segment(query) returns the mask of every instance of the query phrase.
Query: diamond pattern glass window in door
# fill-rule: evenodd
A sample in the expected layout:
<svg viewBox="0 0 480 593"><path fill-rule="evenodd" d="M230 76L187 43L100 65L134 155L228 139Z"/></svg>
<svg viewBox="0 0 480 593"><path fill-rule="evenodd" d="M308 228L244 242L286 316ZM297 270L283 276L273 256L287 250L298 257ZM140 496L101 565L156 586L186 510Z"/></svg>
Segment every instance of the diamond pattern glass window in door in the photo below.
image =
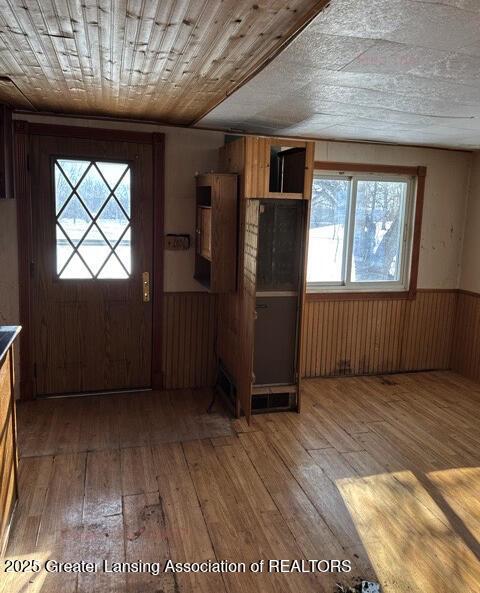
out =
<svg viewBox="0 0 480 593"><path fill-rule="evenodd" d="M131 173L128 163L121 163L68 159L56 159L54 168L55 184L56 228L56 256L58 277L64 279L117 279L128 278L131 273Z"/></svg>

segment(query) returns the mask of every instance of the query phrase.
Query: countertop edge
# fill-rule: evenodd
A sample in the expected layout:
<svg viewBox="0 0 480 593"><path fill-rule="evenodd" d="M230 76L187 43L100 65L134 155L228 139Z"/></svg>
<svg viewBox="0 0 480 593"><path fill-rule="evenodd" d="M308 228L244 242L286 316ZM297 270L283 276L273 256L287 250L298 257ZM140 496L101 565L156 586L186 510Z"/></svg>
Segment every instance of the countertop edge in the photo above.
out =
<svg viewBox="0 0 480 593"><path fill-rule="evenodd" d="M0 337L4 333L9 333L11 334L5 344L1 344L0 357L0 361L2 361L4 357L21 331L22 327L18 325L10 326L0 326Z"/></svg>

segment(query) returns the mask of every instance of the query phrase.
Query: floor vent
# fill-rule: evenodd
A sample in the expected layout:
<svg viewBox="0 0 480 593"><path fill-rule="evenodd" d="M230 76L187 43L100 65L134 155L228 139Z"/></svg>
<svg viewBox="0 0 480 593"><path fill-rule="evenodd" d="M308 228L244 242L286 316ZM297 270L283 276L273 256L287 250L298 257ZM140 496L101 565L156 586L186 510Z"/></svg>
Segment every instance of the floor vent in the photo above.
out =
<svg viewBox="0 0 480 593"><path fill-rule="evenodd" d="M295 410L297 405L297 400L296 393L287 391L283 392L279 391L274 393L254 393L252 396L252 413L261 413L279 411L288 411Z"/></svg>

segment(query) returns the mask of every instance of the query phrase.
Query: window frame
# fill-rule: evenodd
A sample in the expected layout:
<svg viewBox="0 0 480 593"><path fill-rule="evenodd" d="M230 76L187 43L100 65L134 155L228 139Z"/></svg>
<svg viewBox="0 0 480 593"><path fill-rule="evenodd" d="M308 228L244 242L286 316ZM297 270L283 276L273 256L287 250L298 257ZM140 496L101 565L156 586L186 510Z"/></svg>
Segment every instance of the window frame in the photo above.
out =
<svg viewBox="0 0 480 593"><path fill-rule="evenodd" d="M90 283L125 282L131 280L133 276L133 256L134 234L132 222L132 192L134 176L134 162L130 159L108 158L102 156L96 157L73 156L69 153L51 154L50 160L51 192L54 201L55 223L54 249L55 255L54 262L53 281L60 283ZM88 229L78 244L74 246L61 223L59 223L59 216L73 195L75 195L91 218ZM85 201L78 193L79 186L92 166L97 169L109 191L109 195L94 217ZM96 222L100 214L112 198L117 202L127 218L128 223L121 236L112 249L112 245ZM99 270L95 274L91 271L90 267L79 252L79 248L91 229L96 225L110 250L109 254ZM57 225L75 251L68 257L69 261L76 252L83 264L91 275L91 277L66 277L62 276L69 262L65 263L59 273L58 266L58 244ZM63 160L83 161L89 163L88 167L74 187L59 162ZM72 189L69 196L57 213L56 203L56 165L58 167ZM98 168L97 163L108 163L126 165L126 169L117 181L115 187L111 188L104 175ZM114 194L120 182L125 176L128 170L130 177L130 214L127 213ZM99 274L112 255L114 254L127 274L123 277L99 277ZM130 234L130 267L129 271L115 251L129 230Z"/></svg>
<svg viewBox="0 0 480 593"><path fill-rule="evenodd" d="M351 178L346 230L342 258L342 282L306 282L306 291L310 300L316 300L338 298L370 298L374 295L383 298L413 298L416 293L421 223L426 167L397 167L385 165L376 166L372 165L315 162L314 178L341 179ZM351 282L351 273L354 232L356 198L357 194L356 189L358 182L363 180L394 181L407 181L406 202L402 223L400 268L399 281ZM310 214L307 227L309 232Z"/></svg>

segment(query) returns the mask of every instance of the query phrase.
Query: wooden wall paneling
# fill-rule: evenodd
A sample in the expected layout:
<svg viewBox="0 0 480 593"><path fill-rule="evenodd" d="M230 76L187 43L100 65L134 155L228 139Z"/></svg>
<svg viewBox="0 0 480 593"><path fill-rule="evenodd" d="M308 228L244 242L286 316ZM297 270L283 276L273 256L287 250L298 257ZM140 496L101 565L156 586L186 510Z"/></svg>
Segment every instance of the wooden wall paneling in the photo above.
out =
<svg viewBox="0 0 480 593"><path fill-rule="evenodd" d="M400 300L396 300L394 304L395 309L394 322L394 328L392 336L393 344L394 349L393 368L400 366L401 352L402 354L401 346L401 342L400 338L403 327L403 321L405 313L405 309L407 304L406 301Z"/></svg>
<svg viewBox="0 0 480 593"><path fill-rule="evenodd" d="M314 358L312 361L311 334L312 334L313 314L315 308L310 305L307 301L304 306L302 330L300 338L300 351L301 355L300 359L301 363L300 370L300 374L302 377L306 375L305 368L311 368L314 364Z"/></svg>
<svg viewBox="0 0 480 593"><path fill-rule="evenodd" d="M270 142L268 138L257 136L245 136L245 143L244 185L244 198L259 198L266 197L268 193L270 156L269 150Z"/></svg>
<svg viewBox="0 0 480 593"><path fill-rule="evenodd" d="M311 199L313 180L314 170L315 142L306 142L305 178L304 179L304 198L309 200Z"/></svg>
<svg viewBox="0 0 480 593"><path fill-rule="evenodd" d="M3 70L9 73L18 94L4 84L0 85L0 99L19 106L50 112L147 118L172 123L189 124L197 120L257 72L307 24L326 5L326 0L293 0L287 4L282 0L267 0L257 4L228 0L224 2L169 0L158 2L128 3L124 0L111 3L92 1L82 5L72 0L54 1L47 11L42 0L32 0L20 9L17 1L2 5L2 38L0 42Z"/></svg>
<svg viewBox="0 0 480 593"><path fill-rule="evenodd" d="M217 310L217 296L209 293L165 293L163 301L163 315L164 337L162 363L162 371L164 378L164 385L165 389L204 387L214 385L216 363L214 347Z"/></svg>
<svg viewBox="0 0 480 593"><path fill-rule="evenodd" d="M456 291L419 291L415 300L405 302L407 312L404 326L402 342L402 358L400 370L404 371L426 369L449 368L454 331L455 315L457 296Z"/></svg>
<svg viewBox="0 0 480 593"><path fill-rule="evenodd" d="M467 320L467 329L469 341L471 345L471 352L469 356L469 366L467 370L469 376L480 380L480 304L478 294L467 299L469 303L470 313Z"/></svg>
<svg viewBox="0 0 480 593"><path fill-rule="evenodd" d="M203 359L201 368L203 372L202 377L202 381L203 385L213 385L215 380L215 372L216 368L214 336L215 336L215 321L217 305L217 298L213 302L206 299L203 303L203 317L206 330L206 340L207 348L202 348Z"/></svg>
<svg viewBox="0 0 480 593"><path fill-rule="evenodd" d="M438 359L443 355L445 358L441 367L447 366L451 367L452 354L454 341L456 312L458 304L458 292L454 298L448 298L446 304L447 312L444 316L442 313L442 303L439 299L437 306L437 317L440 326L437 330L436 326L433 328L434 336L432 337L432 341L436 347L434 351L434 359ZM447 353L442 344L442 336L451 336L450 349L447 361ZM447 298L445 294L442 298ZM434 335L436 331L439 335Z"/></svg>
<svg viewBox="0 0 480 593"><path fill-rule="evenodd" d="M300 372L303 377L379 374L407 371L451 368L480 381L480 296L449 291L421 290L414 301L399 299L335 301L305 301L301 342ZM254 323L243 325L244 315L254 315L254 301L244 286L241 300L234 295L210 295L206 293L166 293L163 311L165 334L163 349L163 369L166 389L200 387L213 384L216 356L214 352L215 332L218 331L217 351L238 383L243 405L250 386L252 346L248 346L253 339ZM253 205L257 202L244 200L242 206ZM249 271L249 263L243 262L242 270Z"/></svg>
<svg viewBox="0 0 480 593"><path fill-rule="evenodd" d="M202 370L200 382L204 385L209 385L211 378L211 369L208 368L208 364L203 364L203 356L209 352L203 353L203 342L206 338L207 348L211 348L211 355L213 355L213 349L214 345L210 342L209 335L205 336L204 330L205 326L205 308L210 309L211 299L201 299L203 306L199 308L192 306L190 309L190 314L186 322L186 326L189 330L187 337L188 343L192 345L193 350L192 361L189 367L189 371L186 380L187 386L195 385L197 377L197 368Z"/></svg>
<svg viewBox="0 0 480 593"><path fill-rule="evenodd" d="M17 202L18 254L19 262L19 276L21 280L19 286L20 322L23 329L20 341L20 398L25 399L32 399L34 394L34 371L32 345L31 280L31 263L33 259L33 240L31 210L31 188L29 170L29 123L17 120L14 124L14 195Z"/></svg>
<svg viewBox="0 0 480 593"><path fill-rule="evenodd" d="M237 289L234 294L219 294L219 312L217 328L217 355L231 375L237 389L236 416L240 416L241 410L249 420L251 412L251 400L253 357L255 303L256 297L256 256L258 233L259 200L244 199L258 194L258 182L257 167L252 166L253 161L258 163L262 146L258 137L247 136L228 143L220 149L220 165L224 171L240 174L240 191L238 233Z"/></svg>
<svg viewBox="0 0 480 593"><path fill-rule="evenodd" d="M304 377L377 374L407 371L450 368L450 364L454 332L457 295L456 290L445 291L421 290L413 300L398 299L320 300L309 300L307 296L303 321L303 340L301 370ZM464 318L458 318L464 323Z"/></svg>
<svg viewBox="0 0 480 593"><path fill-rule="evenodd" d="M163 387L162 364L161 358L163 351L162 345L164 328L162 311L163 307L164 275L164 185L165 139L164 134L155 133L152 137L153 145L153 190L154 194L153 207L153 265L152 276L153 292L152 299L153 303L152 312L153 317L152 322L152 388L157 389Z"/></svg>
<svg viewBox="0 0 480 593"><path fill-rule="evenodd" d="M219 163L220 171L225 172L234 173L239 176L238 193L239 197L243 198L245 195L245 177L244 173L246 154L246 137L241 137L223 145L219 150Z"/></svg>
<svg viewBox="0 0 480 593"><path fill-rule="evenodd" d="M296 362L297 384L297 411L300 412L301 408L301 380L303 375L302 370L302 366L303 350L305 346L305 342L303 338L303 325L302 320L305 314L306 302L307 257L308 247L308 234L310 214L310 201L303 203L302 238L302 244L300 250L300 254L299 270L300 268L299 286L297 332L297 353Z"/></svg>
<svg viewBox="0 0 480 593"><path fill-rule="evenodd" d="M255 197L256 191L256 181L257 167L253 165L258 144L258 138L249 136L244 139L245 148L244 165L242 173L244 179L243 198L247 197L250 198Z"/></svg>
<svg viewBox="0 0 480 593"><path fill-rule="evenodd" d="M0 199L9 198L13 198L13 188L14 184L13 173L13 132L12 111L9 106L0 104Z"/></svg>
<svg viewBox="0 0 480 593"><path fill-rule="evenodd" d="M469 295L462 295L462 303L466 310L465 323L462 339L464 346L459 349L463 354L464 361L464 367L460 366L462 373L470 377L478 377L478 354L479 316L478 299Z"/></svg>
<svg viewBox="0 0 480 593"><path fill-rule="evenodd" d="M452 369L474 380L480 381L480 294L459 291L456 315L454 344L452 354Z"/></svg>
<svg viewBox="0 0 480 593"><path fill-rule="evenodd" d="M220 170L224 172L235 173L243 176L245 164L246 137L241 137L224 144L219 150L219 162Z"/></svg>
<svg viewBox="0 0 480 593"><path fill-rule="evenodd" d="M454 341L452 353L452 368L457 371L468 376L466 368L466 361L464 349L464 345L467 340L468 330L467 328L472 325L466 323L469 316L467 312L468 295L462 292L460 292L458 296L458 302L455 320L455 328ZM472 352L471 347L468 351Z"/></svg>
<svg viewBox="0 0 480 593"><path fill-rule="evenodd" d="M238 270L238 285L236 293L219 295L219 305L217 354L224 364L234 380L237 391L237 415L240 415L240 408L249 420L251 412L251 400L253 357L255 304L256 298L256 258L258 234L259 201L241 199L239 210L239 247Z"/></svg>
<svg viewBox="0 0 480 593"><path fill-rule="evenodd" d="M247 200L245 214L245 235L242 290L240 311L242 320L240 337L242 345L241 349L242 365L238 379L239 383L238 394L244 413L249 423L251 412L251 400L254 344L256 293L256 276L259 216L259 200Z"/></svg>

